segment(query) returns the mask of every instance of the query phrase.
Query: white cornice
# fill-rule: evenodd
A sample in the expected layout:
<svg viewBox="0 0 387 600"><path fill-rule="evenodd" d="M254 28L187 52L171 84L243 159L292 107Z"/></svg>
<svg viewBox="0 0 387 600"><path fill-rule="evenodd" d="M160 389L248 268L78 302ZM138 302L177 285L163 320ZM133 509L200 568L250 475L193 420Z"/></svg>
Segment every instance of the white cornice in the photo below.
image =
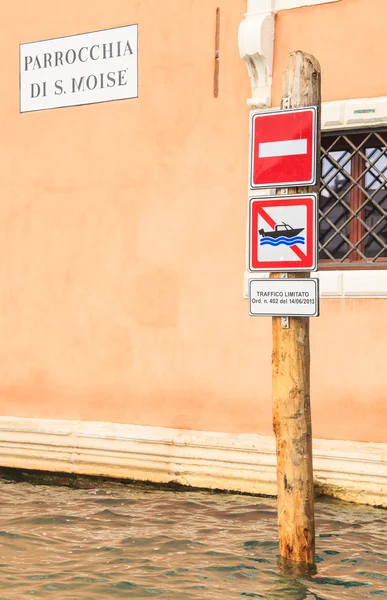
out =
<svg viewBox="0 0 387 600"><path fill-rule="evenodd" d="M281 10L297 8L305 6L310 6L334 2L339 0L248 0L248 8L247 9L248 13L269 11L273 11L275 12Z"/></svg>
<svg viewBox="0 0 387 600"><path fill-rule="evenodd" d="M274 11L274 7L276 0L247 0L247 13L251 14L258 13L265 13Z"/></svg>

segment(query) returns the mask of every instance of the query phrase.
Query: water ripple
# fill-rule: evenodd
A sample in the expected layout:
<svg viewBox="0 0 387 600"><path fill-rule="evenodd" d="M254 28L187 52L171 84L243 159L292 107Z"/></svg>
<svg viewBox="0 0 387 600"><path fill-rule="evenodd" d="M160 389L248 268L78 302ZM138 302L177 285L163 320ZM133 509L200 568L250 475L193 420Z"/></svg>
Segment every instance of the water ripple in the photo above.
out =
<svg viewBox="0 0 387 600"><path fill-rule="evenodd" d="M99 600L161 597L170 600L225 600L255 598L298 600L361 600L387 597L387 513L382 510L325 500L316 502L317 530L317 574L309 578L297 578L281 574L278 565L276 501L229 494L155 491L137 486L112 485L110 489L81 490L0 482L0 574L2 585L0 600L10 600L33 597L57 600Z"/></svg>

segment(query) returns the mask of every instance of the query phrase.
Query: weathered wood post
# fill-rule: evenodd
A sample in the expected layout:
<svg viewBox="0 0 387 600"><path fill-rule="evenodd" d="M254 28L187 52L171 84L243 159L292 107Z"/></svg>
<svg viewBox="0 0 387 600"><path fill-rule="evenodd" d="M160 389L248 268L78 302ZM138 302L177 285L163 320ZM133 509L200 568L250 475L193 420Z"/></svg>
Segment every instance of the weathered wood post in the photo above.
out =
<svg viewBox="0 0 387 600"><path fill-rule="evenodd" d="M272 368L273 410L273 426L276 439L277 460L279 542L281 557L291 561L313 564L315 559L314 491L313 482L311 409L310 404L310 366L309 317L289 317L289 328L282 328L282 317L272 317L273 341ZM284 77L283 90L282 109L318 106L318 152L320 148L321 76L319 63L314 57L299 51L290 54ZM318 192L318 186L288 189L288 193ZM288 278L309 277L310 273L289 273ZM280 273L273 273L270 277L280 277Z"/></svg>

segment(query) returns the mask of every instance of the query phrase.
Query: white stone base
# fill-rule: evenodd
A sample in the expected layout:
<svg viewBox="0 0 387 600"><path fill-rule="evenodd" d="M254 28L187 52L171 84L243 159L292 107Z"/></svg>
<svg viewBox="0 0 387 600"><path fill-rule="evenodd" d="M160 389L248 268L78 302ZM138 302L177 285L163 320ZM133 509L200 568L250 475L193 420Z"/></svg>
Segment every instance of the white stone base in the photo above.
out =
<svg viewBox="0 0 387 600"><path fill-rule="evenodd" d="M276 495L276 457L273 437L248 434L238 435L108 423L2 417L0 421L0 467L18 468L99 476L163 483L173 482L189 486L270 495ZM387 507L387 444L321 440L313 441L315 482L322 493L349 501Z"/></svg>

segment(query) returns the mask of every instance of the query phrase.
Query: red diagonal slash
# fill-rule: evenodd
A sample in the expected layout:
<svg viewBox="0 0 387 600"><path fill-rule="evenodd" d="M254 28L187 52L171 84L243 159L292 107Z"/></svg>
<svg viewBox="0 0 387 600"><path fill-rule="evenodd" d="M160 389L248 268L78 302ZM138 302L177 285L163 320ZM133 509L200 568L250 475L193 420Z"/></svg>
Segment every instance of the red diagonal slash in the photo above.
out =
<svg viewBox="0 0 387 600"><path fill-rule="evenodd" d="M258 212L261 216L273 230L277 224L275 222L268 214L263 208L259 207ZM299 258L302 260L306 258L308 258L307 257L297 245L291 245L293 246L289 246L292 250L297 256Z"/></svg>

